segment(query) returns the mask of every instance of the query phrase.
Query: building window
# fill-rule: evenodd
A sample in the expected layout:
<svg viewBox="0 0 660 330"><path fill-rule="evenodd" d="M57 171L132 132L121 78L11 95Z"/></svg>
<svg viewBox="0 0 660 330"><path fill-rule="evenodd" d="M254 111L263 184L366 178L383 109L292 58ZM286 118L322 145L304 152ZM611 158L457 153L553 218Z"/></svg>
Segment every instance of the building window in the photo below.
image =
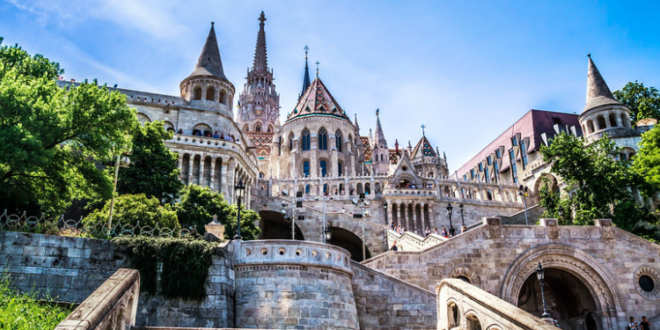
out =
<svg viewBox="0 0 660 330"><path fill-rule="evenodd" d="M479 172L483 172L483 164L481 163L478 164Z"/></svg>
<svg viewBox="0 0 660 330"><path fill-rule="evenodd" d="M562 122L560 118L556 117L552 117L553 125L562 125Z"/></svg>
<svg viewBox="0 0 660 330"><path fill-rule="evenodd" d="M318 136L318 141L319 149L322 150L327 150L327 145L328 139L327 132L325 128L321 128L319 131Z"/></svg>
<svg viewBox="0 0 660 330"><path fill-rule="evenodd" d="M308 194L310 193L310 186L309 184L305 186L305 193Z"/></svg>
<svg viewBox="0 0 660 330"><path fill-rule="evenodd" d="M512 146L516 146L518 145L516 137L512 137Z"/></svg>
<svg viewBox="0 0 660 330"><path fill-rule="evenodd" d="M213 101L214 101L215 93L215 88L213 87L208 87L206 95L206 100Z"/></svg>
<svg viewBox="0 0 660 330"><path fill-rule="evenodd" d="M289 151L291 152L293 149L293 145L294 135L292 132L289 137Z"/></svg>
<svg viewBox="0 0 660 330"><path fill-rule="evenodd" d="M487 159L487 163L490 167L492 164L492 160L491 156L488 156Z"/></svg>
<svg viewBox="0 0 660 330"><path fill-rule="evenodd" d="M343 143L342 139L342 135L340 131L339 130L335 133L336 141L336 147L338 151L338 152L342 152L342 143Z"/></svg>
<svg viewBox="0 0 660 330"><path fill-rule="evenodd" d="M343 170L342 163L340 162L338 162L337 167L338 176L340 176L340 178L343 174Z"/></svg>
<svg viewBox="0 0 660 330"><path fill-rule="evenodd" d="M305 177L309 177L310 173L310 165L309 161L305 161L304 163L303 161L303 173Z"/></svg>
<svg viewBox="0 0 660 330"><path fill-rule="evenodd" d="M302 151L306 151L310 150L310 133L308 129L304 129L302 133L302 138L301 143L302 147Z"/></svg>
<svg viewBox="0 0 660 330"><path fill-rule="evenodd" d="M520 141L520 153L521 151L522 160L523 170L525 170L528 163L527 151L526 148L525 141L524 139Z"/></svg>
<svg viewBox="0 0 660 330"><path fill-rule="evenodd" d="M472 169L470 170L471 178L472 179L476 178L475 177L475 174L474 169Z"/></svg>
<svg viewBox="0 0 660 330"><path fill-rule="evenodd" d="M464 181L467 181L467 175L464 175L463 177Z"/></svg>
<svg viewBox="0 0 660 330"><path fill-rule="evenodd" d="M495 153L496 153L496 158L499 159L501 158L501 153L499 149L497 149Z"/></svg>
<svg viewBox="0 0 660 330"><path fill-rule="evenodd" d="M489 171L488 167L486 167L484 172L485 172L484 176L485 182L489 183L490 181Z"/></svg>
<svg viewBox="0 0 660 330"><path fill-rule="evenodd" d="M327 173L327 164L325 160L321 160L320 162L321 174L322 177L325 177Z"/></svg>
<svg viewBox="0 0 660 330"><path fill-rule="evenodd" d="M515 152L513 148L509 150L509 152L510 158L513 182L516 184L518 183L517 174L516 160L515 156Z"/></svg>
<svg viewBox="0 0 660 330"><path fill-rule="evenodd" d="M258 122L255 127L255 132L261 132L261 126Z"/></svg>
<svg viewBox="0 0 660 330"><path fill-rule="evenodd" d="M498 183L499 169L499 165L497 161L496 161L493 166L494 166L494 172L495 182Z"/></svg>

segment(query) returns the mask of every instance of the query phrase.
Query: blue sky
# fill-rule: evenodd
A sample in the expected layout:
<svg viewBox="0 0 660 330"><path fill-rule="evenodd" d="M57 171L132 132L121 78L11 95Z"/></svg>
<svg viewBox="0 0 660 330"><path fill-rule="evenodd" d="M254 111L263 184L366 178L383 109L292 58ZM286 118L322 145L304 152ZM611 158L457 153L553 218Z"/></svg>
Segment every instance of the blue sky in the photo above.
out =
<svg viewBox="0 0 660 330"><path fill-rule="evenodd" d="M303 46L310 45L310 63L320 61L320 76L338 102L352 116L357 113L363 136L375 125L375 108L381 108L381 121L390 147L397 138L400 144L416 143L421 136L420 125L425 124L428 139L447 154L450 170L455 170L531 108L579 113L585 105L587 62L589 52L612 90L620 89L626 82L637 80L660 88L660 26L657 22L660 2L598 1L355 1L180 1L158 0L104 1L0 0L0 34L7 44L18 43L30 52L43 54L62 65L67 79L94 79L125 88L178 95L178 83L192 71L212 21L214 21L226 74L238 90L242 89L246 70L252 64L260 11L265 10L269 65L274 69L275 81L281 97L281 116L292 110L301 88L304 63Z"/></svg>

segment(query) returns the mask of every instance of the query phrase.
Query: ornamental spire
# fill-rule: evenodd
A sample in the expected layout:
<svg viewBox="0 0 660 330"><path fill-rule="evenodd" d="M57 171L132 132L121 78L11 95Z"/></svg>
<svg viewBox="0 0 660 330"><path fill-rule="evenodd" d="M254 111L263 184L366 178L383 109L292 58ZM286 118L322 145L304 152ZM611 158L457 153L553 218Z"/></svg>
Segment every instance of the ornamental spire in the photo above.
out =
<svg viewBox="0 0 660 330"><path fill-rule="evenodd" d="M374 143L380 146L387 147L387 144L379 118L379 109L377 109L376 112L377 119L375 132L374 139Z"/></svg>
<svg viewBox="0 0 660 330"><path fill-rule="evenodd" d="M583 112L599 106L610 104L622 104L615 99L610 90L589 54L588 55L588 69L587 92L586 105Z"/></svg>
<svg viewBox="0 0 660 330"><path fill-rule="evenodd" d="M310 80L308 62L308 54L309 48L307 45L304 47L305 53L305 68L303 84L302 89L300 96L301 97L303 96L310 85L311 84Z"/></svg>
<svg viewBox="0 0 660 330"><path fill-rule="evenodd" d="M267 71L267 60L266 39L264 26L266 19L263 10L258 20L260 21L256 47L255 52L254 60L253 69L258 72L262 72Z"/></svg>

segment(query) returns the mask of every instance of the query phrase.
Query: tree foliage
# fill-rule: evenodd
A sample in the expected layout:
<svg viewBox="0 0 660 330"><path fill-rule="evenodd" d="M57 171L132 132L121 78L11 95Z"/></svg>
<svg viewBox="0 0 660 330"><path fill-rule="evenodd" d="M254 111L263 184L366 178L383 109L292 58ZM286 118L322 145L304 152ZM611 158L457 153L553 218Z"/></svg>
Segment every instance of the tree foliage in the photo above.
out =
<svg viewBox="0 0 660 330"><path fill-rule="evenodd" d="M107 160L117 148L121 148L131 144L127 133L137 122L134 111L127 106L125 96L117 92L111 92L105 87L100 87L93 83L85 83L65 89L57 86L57 77L64 72L59 65L40 55L31 56L17 45L0 47L0 187L0 207L16 210L29 209L33 211L52 212L62 212L74 198L102 196L109 196L112 188L110 179L94 162Z"/></svg>
<svg viewBox="0 0 660 330"><path fill-rule="evenodd" d="M172 138L172 133L165 130L162 121L156 121L137 127L132 133L132 145L130 157L130 164L128 168L120 168L118 177L117 192L121 194L137 194L142 193L149 197L155 197L163 203L174 203L183 185L179 178L179 171L177 165L177 155L164 145L164 140ZM114 176L114 169L108 169L113 171Z"/></svg>
<svg viewBox="0 0 660 330"><path fill-rule="evenodd" d="M651 196L660 191L660 126L657 125L650 130L642 134L642 140L640 144L640 148L634 159L632 168L639 176L643 178L646 184L641 187L646 196Z"/></svg>
<svg viewBox="0 0 660 330"><path fill-rule="evenodd" d="M184 187L181 196L181 202L176 205L177 212L180 223L185 228L196 228L197 232L201 233L205 232L204 225L208 224L213 218L213 215L217 215L219 222L225 225L225 239L232 239L236 233L237 215L237 206L228 204L222 195L216 192L211 191L208 187L202 187L194 184ZM251 210L246 210L242 204L241 209L241 235L244 240L253 240L257 238L260 233L260 229L254 223L259 220L258 214Z"/></svg>
<svg viewBox="0 0 660 330"><path fill-rule="evenodd" d="M143 194L137 195L121 195L115 199L115 203L113 211L113 228L117 223L121 226L127 225L134 226L138 225L142 227L147 226L153 227L157 226L171 228L175 234L178 234L180 227L176 212L169 204L161 205L159 201L154 197L148 198ZM86 226L106 226L109 220L109 216L111 201L109 200L102 209L94 211L86 217L83 221Z"/></svg>
<svg viewBox="0 0 660 330"><path fill-rule="evenodd" d="M653 118L660 119L660 94L655 87L647 87L642 83L636 81L627 83L620 91L615 91L613 94L617 100L630 108L631 112L631 121L634 123L639 120L646 118Z"/></svg>

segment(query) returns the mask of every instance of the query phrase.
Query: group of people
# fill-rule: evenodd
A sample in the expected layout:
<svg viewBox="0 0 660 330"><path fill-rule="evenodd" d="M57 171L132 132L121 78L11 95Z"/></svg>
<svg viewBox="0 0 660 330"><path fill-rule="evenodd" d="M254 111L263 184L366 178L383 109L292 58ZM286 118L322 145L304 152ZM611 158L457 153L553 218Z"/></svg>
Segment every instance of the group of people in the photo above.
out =
<svg viewBox="0 0 660 330"><path fill-rule="evenodd" d="M424 231L424 237L426 237L432 234L440 235L441 236L447 238L455 236L455 230L451 227L448 231L446 227L443 227L442 231L438 231L437 227L432 228L434 229L426 228ZM402 235L406 230L405 226L391 224L390 229L396 232L397 234Z"/></svg>
<svg viewBox="0 0 660 330"><path fill-rule="evenodd" d="M638 323L639 322L636 322L634 317L630 317L630 321L627 326L625 330L650 330L651 326L651 323L647 320L646 316L642 316L642 321Z"/></svg>
<svg viewBox="0 0 660 330"><path fill-rule="evenodd" d="M233 142L236 141L235 136L230 134L224 135L223 133L219 134L216 130L213 136L210 132L206 131L203 134L201 131L197 131L193 134L197 136L211 137L217 139L219 139ZM183 133L182 129L179 129L177 133L179 134L183 134Z"/></svg>

